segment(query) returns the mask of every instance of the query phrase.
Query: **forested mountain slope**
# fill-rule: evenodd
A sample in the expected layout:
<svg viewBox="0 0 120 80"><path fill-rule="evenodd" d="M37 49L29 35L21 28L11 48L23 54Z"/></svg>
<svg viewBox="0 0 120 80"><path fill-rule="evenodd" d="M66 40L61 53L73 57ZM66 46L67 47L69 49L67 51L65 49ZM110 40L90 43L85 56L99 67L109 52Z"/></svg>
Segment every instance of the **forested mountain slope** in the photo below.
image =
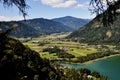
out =
<svg viewBox="0 0 120 80"><path fill-rule="evenodd" d="M39 53L36 52L32 50L28 47L23 45L19 41L14 39L7 36L5 35L7 34L1 33L0 34L0 79L3 80L61 80L62 77L59 74L50 64L48 60L44 59L41 58Z"/></svg>
<svg viewBox="0 0 120 80"><path fill-rule="evenodd" d="M53 33L66 32L73 31L73 29L65 25L64 25L61 23L50 20L42 18L38 18L36 19L32 19L25 21L20 21L23 23L31 26L35 29L38 30L43 33L48 34Z"/></svg>
<svg viewBox="0 0 120 80"><path fill-rule="evenodd" d="M102 15L103 14L99 15L90 22L84 26L79 29L80 30L75 31L67 37L72 38L80 38L78 39L82 42L93 43L120 43L120 15L118 15L116 19L113 23L113 24L108 25L110 26L103 26L102 22L101 24L102 19Z"/></svg>

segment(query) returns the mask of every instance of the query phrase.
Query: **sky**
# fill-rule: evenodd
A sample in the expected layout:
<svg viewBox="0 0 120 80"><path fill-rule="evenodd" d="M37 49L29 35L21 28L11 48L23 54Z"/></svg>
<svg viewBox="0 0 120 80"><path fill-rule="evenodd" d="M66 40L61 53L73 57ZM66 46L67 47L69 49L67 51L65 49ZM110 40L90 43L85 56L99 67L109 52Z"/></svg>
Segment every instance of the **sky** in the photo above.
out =
<svg viewBox="0 0 120 80"><path fill-rule="evenodd" d="M91 15L91 13L88 8L92 8L89 5L90 0L26 0L28 5L30 6L27 10L28 15L27 16L26 18L28 19L39 18L45 18L49 19L62 17L67 16L71 16L79 18L90 19L94 18L95 16L96 15ZM24 19L22 15L19 11L17 7L15 6L7 8L9 7L6 7L6 8L2 6L4 5L0 4L0 21L7 21L22 20Z"/></svg>

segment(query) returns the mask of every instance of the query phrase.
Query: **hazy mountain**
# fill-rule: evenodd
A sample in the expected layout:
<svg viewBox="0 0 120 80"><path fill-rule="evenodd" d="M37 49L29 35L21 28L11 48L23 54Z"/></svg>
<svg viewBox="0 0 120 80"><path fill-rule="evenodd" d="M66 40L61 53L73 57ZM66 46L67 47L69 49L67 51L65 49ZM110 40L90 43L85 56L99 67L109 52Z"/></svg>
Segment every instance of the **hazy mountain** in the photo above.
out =
<svg viewBox="0 0 120 80"><path fill-rule="evenodd" d="M23 23L29 25L35 29L38 30L44 34L58 33L62 32L66 32L73 31L73 29L65 25L64 25L61 23L50 20L41 18L36 18L38 19L33 19L25 21L20 21Z"/></svg>
<svg viewBox="0 0 120 80"><path fill-rule="evenodd" d="M95 18L90 22L84 26L82 27L78 30L74 32L70 35L67 37L72 38L78 38L81 39L79 40L83 42L96 43L120 43L120 15L118 15L116 20L115 20L113 24L110 24L110 25L106 27L102 25L101 21L102 19L102 15L100 15Z"/></svg>
<svg viewBox="0 0 120 80"><path fill-rule="evenodd" d="M65 16L67 17L64 17L52 19L54 21L59 22L72 28L76 30L78 29L89 22L91 20L89 19L85 19L77 18L69 16Z"/></svg>
<svg viewBox="0 0 120 80"><path fill-rule="evenodd" d="M45 34L59 33L62 32L69 32L73 31L73 29L65 25L64 25L61 23L54 21L46 19L40 18L38 19L33 19L24 21L20 21L14 22L16 21L12 22L14 21L10 22L0 22L0 30L4 31L10 28L11 27L15 24L19 25L18 26L18 27L14 29L11 33L12 36L19 37L35 37Z"/></svg>

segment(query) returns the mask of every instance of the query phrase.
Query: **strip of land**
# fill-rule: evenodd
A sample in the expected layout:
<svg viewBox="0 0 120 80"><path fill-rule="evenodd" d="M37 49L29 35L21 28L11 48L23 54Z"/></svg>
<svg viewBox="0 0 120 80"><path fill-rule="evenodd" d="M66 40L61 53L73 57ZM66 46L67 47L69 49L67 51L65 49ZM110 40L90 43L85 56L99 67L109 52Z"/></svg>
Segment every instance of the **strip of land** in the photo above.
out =
<svg viewBox="0 0 120 80"><path fill-rule="evenodd" d="M116 54L114 55L106 56L102 58L98 58L93 60L87 61L81 64L90 64L97 61L103 60L116 56L120 56L120 54Z"/></svg>

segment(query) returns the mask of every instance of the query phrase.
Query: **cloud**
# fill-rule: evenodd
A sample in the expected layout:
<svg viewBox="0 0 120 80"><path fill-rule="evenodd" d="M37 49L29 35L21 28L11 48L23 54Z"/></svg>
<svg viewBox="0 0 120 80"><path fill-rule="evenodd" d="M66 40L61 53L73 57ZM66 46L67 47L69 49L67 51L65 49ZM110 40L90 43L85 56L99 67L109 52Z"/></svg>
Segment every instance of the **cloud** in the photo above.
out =
<svg viewBox="0 0 120 80"><path fill-rule="evenodd" d="M41 2L45 5L52 6L50 7L57 8L66 8L74 6L76 3L77 5L77 1L75 0L41 0Z"/></svg>
<svg viewBox="0 0 120 80"><path fill-rule="evenodd" d="M23 16L14 16L12 17L0 16L0 21L14 21L23 20L24 19Z"/></svg>
<svg viewBox="0 0 120 80"><path fill-rule="evenodd" d="M89 6L89 2L79 3L78 0L41 0L42 4L50 6L54 8L67 8L71 7L78 8L88 8Z"/></svg>
<svg viewBox="0 0 120 80"><path fill-rule="evenodd" d="M84 9L89 7L89 2L86 2L82 4L78 3L75 8L83 8L81 9L85 8Z"/></svg>

